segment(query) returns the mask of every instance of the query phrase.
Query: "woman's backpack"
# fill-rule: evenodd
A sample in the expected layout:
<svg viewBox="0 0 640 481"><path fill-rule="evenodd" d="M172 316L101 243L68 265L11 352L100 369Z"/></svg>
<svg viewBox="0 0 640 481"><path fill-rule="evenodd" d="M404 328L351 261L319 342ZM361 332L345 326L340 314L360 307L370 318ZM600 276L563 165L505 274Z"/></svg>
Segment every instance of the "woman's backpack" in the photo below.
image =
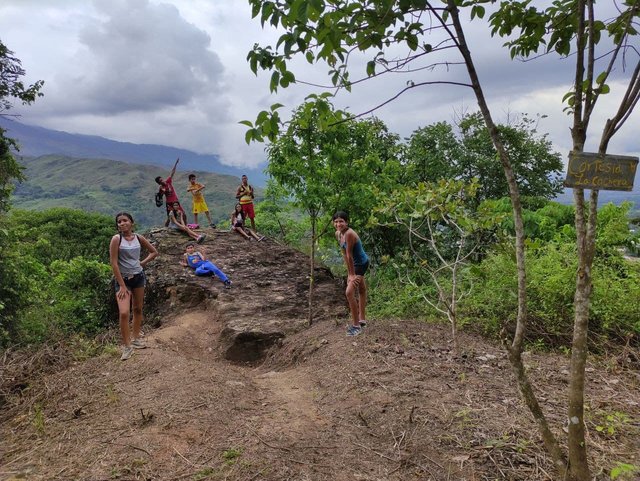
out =
<svg viewBox="0 0 640 481"><path fill-rule="evenodd" d="M163 203L163 198L162 200L163 195L162 191L160 191L155 194L155 203L157 207L162 207Z"/></svg>

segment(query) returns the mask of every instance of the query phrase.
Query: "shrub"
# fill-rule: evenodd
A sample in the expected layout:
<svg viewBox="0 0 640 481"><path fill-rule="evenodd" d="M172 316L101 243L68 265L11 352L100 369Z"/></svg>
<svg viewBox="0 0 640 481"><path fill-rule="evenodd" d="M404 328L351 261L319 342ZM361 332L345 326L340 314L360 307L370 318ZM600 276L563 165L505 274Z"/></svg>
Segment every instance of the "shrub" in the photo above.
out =
<svg viewBox="0 0 640 481"><path fill-rule="evenodd" d="M569 345L573 328L573 302L577 264L574 244L551 243L527 251L528 309L527 339L531 341L543 339L551 346ZM636 301L640 293L640 266L622 258L620 254L610 252L595 259L593 270L593 292L590 310L589 330L601 339L619 340L631 335L640 336L640 306ZM511 334L514 328L517 310L517 294L515 257L511 251L496 251L472 269L474 287L469 297L464 299L460 307L463 323L476 325L490 335L497 336L504 328Z"/></svg>

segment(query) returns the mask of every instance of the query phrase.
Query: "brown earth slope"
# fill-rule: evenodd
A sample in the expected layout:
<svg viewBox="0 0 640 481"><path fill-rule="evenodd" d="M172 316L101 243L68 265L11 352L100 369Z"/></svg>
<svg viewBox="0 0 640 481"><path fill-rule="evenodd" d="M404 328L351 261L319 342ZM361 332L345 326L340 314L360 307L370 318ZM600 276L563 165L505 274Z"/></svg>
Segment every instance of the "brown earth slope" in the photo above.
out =
<svg viewBox="0 0 640 481"><path fill-rule="evenodd" d="M359 338L345 337L346 314L341 285L325 268L317 268L316 322L311 328L306 326L307 258L270 240L260 243L240 240L228 232L210 232L204 248L235 283L229 291L213 278L199 278L177 264L186 240L179 235L156 230L151 236L162 254L149 270L149 316L156 329L146 326L148 347L122 363L116 351L80 362L30 380L5 401L0 428L0 479L7 480L369 480L534 480L555 479L551 464L544 454L533 421L519 399L508 364L500 348L480 338L463 333L459 341L464 350L457 357L451 353L447 329L415 321L395 322L374 319ZM593 468L599 479L608 479L608 471L619 462L640 465L640 377L612 359L589 367L588 424ZM562 438L568 358L555 355L527 355L527 363L548 414Z"/></svg>

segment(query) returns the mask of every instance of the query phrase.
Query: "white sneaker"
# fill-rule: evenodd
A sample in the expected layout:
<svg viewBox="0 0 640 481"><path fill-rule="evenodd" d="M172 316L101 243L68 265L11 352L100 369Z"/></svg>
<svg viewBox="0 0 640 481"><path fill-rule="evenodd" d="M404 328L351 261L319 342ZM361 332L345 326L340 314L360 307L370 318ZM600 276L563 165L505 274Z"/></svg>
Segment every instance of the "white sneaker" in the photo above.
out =
<svg viewBox="0 0 640 481"><path fill-rule="evenodd" d="M132 343L132 347L136 349L143 349L147 347L147 346L144 340L139 338L136 338Z"/></svg>
<svg viewBox="0 0 640 481"><path fill-rule="evenodd" d="M128 359L133 355L134 349L132 346L125 346L123 349L121 357L121 360L124 361Z"/></svg>

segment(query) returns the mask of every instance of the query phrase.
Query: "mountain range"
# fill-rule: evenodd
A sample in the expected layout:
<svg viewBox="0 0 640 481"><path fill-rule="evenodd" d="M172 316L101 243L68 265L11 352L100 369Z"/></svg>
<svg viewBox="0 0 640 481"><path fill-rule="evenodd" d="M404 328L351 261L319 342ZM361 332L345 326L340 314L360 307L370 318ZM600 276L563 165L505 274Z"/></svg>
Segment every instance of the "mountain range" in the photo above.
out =
<svg viewBox="0 0 640 481"><path fill-rule="evenodd" d="M117 212L124 211L131 213L139 227L144 228L163 224L166 218L165 206L156 207L154 197L159 187L154 180L158 173L158 167L104 159L91 159L54 155L36 157L23 157L18 160L24 167L25 181L17 185L10 201L14 208L39 210L57 207L71 208L113 215ZM239 177L198 171L188 171L196 174L199 182L205 185L204 195L214 222L229 218L236 201L235 194L240 181ZM173 185L188 216L188 220L192 223L191 204L191 194L187 193L188 181L186 172L177 172L173 178ZM199 222L206 225L206 217L200 213ZM262 190L256 187L257 200ZM169 172L162 172L164 178Z"/></svg>
<svg viewBox="0 0 640 481"><path fill-rule="evenodd" d="M45 155L55 155L89 159L107 159L130 163L160 166L171 169L176 158L180 158L179 169L231 175L238 177L246 173L254 185L262 186L267 182L263 170L266 164L258 168L242 168L226 165L220 162L219 156L215 154L199 154L188 150L156 144L138 144L116 141L98 136L75 134L29 125L0 116L0 128L5 129L8 137L16 139L20 147L20 156L37 157ZM164 171L156 175L165 175Z"/></svg>

